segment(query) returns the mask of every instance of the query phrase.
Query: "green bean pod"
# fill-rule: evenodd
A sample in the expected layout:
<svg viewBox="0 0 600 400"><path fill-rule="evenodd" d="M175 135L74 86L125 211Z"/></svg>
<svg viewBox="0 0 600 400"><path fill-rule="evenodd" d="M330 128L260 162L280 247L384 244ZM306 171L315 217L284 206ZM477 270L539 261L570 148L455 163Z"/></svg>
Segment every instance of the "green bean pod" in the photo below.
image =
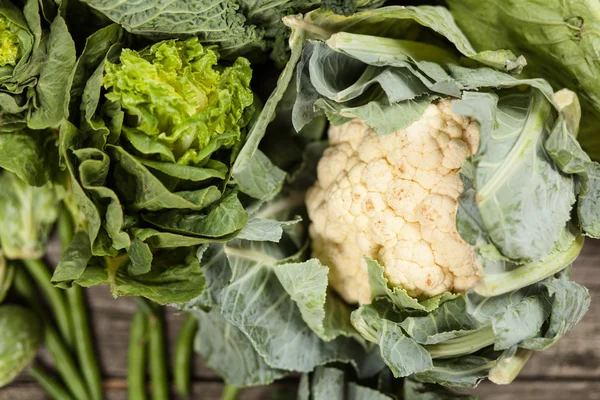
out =
<svg viewBox="0 0 600 400"><path fill-rule="evenodd" d="M75 345L80 366L92 400L101 400L103 395L102 388L102 379L98 361L92 341L92 336L89 327L85 306L83 291L81 287L75 285L66 291L71 313L74 330L75 341Z"/></svg>
<svg viewBox="0 0 600 400"><path fill-rule="evenodd" d="M34 378L52 399L57 400L73 400L73 398L61 384L57 381L50 375L40 367L36 365L32 365L29 371L30 375Z"/></svg>
<svg viewBox="0 0 600 400"><path fill-rule="evenodd" d="M65 297L60 289L55 288L51 283L51 275L48 266L42 261L38 259L31 259L27 260L22 260L27 270L45 296L55 319L59 330L65 341L70 346L74 344L72 324L70 320L70 314Z"/></svg>
<svg viewBox="0 0 600 400"><path fill-rule="evenodd" d="M133 318L130 330L128 354L127 383L128 381L128 400L146 400L145 381L147 339L148 319L146 315L143 311L138 310Z"/></svg>
<svg viewBox="0 0 600 400"><path fill-rule="evenodd" d="M191 362L193 351L193 342L198 326L198 321L193 315L188 313L178 335L175 347L174 360L174 376L175 386L178 392L183 396L190 397Z"/></svg>
<svg viewBox="0 0 600 400"><path fill-rule="evenodd" d="M150 366L151 388L152 396L153 400L167 400L169 396L168 381L166 369L165 341L164 334L164 321L161 308L156 307L152 316L149 317L149 356Z"/></svg>

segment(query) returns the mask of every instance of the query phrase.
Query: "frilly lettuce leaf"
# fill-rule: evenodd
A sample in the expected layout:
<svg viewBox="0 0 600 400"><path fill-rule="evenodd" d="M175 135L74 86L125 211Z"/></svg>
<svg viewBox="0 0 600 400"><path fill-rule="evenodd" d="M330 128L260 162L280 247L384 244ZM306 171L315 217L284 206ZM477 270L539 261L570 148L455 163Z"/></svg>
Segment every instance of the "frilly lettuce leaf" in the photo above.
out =
<svg viewBox="0 0 600 400"><path fill-rule="evenodd" d="M253 95L249 85L252 73L247 59L239 58L229 67L220 72L216 68L219 54L212 48L202 46L195 38L183 41L172 40L160 42L140 52L123 48L118 63L106 62L102 80L108 101L118 102L129 118L136 118L135 132L141 132L136 136L127 136L131 144L139 151L147 155L156 154L161 161L175 161L179 164L196 165L204 161L210 154L203 151L211 141L224 136L226 140L220 141L221 147L229 148L241 140L241 128L239 124L245 109L253 103Z"/></svg>

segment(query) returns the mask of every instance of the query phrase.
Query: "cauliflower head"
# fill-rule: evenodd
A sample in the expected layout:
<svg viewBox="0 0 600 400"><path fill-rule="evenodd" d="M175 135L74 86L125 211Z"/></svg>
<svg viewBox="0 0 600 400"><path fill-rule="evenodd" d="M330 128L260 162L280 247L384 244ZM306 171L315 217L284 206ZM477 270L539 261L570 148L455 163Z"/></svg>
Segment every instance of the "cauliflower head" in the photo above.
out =
<svg viewBox="0 0 600 400"><path fill-rule="evenodd" d="M387 136L380 137L374 130L358 119L339 126L332 126L329 131L329 145L319 162L317 172L318 180L306 195L313 255L330 268L329 276L330 284L348 303L369 303L371 299L365 256L375 259L384 267L386 277L391 285L404 288L413 297L431 297L447 292L464 292L476 283L481 273L473 248L460 237L456 228L457 197L464 191L459 171L466 158L476 152L479 142L479 132L475 120L452 113L450 100L442 100L430 105L420 118L407 127Z"/></svg>

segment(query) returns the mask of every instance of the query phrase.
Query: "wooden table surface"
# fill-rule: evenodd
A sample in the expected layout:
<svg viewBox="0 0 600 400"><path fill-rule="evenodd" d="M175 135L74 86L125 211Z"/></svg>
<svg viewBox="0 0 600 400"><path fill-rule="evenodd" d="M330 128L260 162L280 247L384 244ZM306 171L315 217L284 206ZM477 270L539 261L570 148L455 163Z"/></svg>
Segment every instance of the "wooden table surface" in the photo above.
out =
<svg viewBox="0 0 600 400"><path fill-rule="evenodd" d="M592 298L592 302L589 312L576 328L549 350L534 355L517 380L509 386L496 386L487 382L480 385L475 392L488 400L600 400L600 241L588 240L580 256L575 263L573 278L589 288ZM104 386L107 400L127 399L126 365L129 325L136 307L131 299L123 298L116 300L111 297L106 287L97 287L88 290L96 340L104 376ZM193 373L193 398L207 400L219 399L222 383L217 375L201 363L200 357L196 355ZM14 383L0 390L0 400L38 400L47 398L44 393L26 373L18 377ZM296 379L288 378L273 386L247 389L241 392L240 399L247 400L269 399L273 389L295 391ZM167 316L169 343L174 343L182 318L170 309ZM40 357L43 361L48 357L42 352Z"/></svg>

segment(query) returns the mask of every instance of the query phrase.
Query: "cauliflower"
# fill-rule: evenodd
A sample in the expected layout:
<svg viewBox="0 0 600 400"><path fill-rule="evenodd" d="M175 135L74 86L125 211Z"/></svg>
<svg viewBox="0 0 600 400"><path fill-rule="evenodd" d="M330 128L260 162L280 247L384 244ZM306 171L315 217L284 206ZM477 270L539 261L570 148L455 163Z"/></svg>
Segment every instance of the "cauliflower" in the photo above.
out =
<svg viewBox="0 0 600 400"><path fill-rule="evenodd" d="M420 118L407 127L387 136L379 137L374 130L358 119L329 129L329 145L319 163L317 171L318 179L306 194L306 205L311 222L310 231L313 255L330 268L329 279L333 288L348 302L370 303L371 297L364 254L384 265L385 275L390 284L403 288L413 297L431 297L447 292L464 292L476 283L481 273L473 248L459 236L456 227L457 200L463 189L459 171L465 159L476 152L479 143L479 133L475 120L452 113L450 100L442 100L429 106Z"/></svg>

